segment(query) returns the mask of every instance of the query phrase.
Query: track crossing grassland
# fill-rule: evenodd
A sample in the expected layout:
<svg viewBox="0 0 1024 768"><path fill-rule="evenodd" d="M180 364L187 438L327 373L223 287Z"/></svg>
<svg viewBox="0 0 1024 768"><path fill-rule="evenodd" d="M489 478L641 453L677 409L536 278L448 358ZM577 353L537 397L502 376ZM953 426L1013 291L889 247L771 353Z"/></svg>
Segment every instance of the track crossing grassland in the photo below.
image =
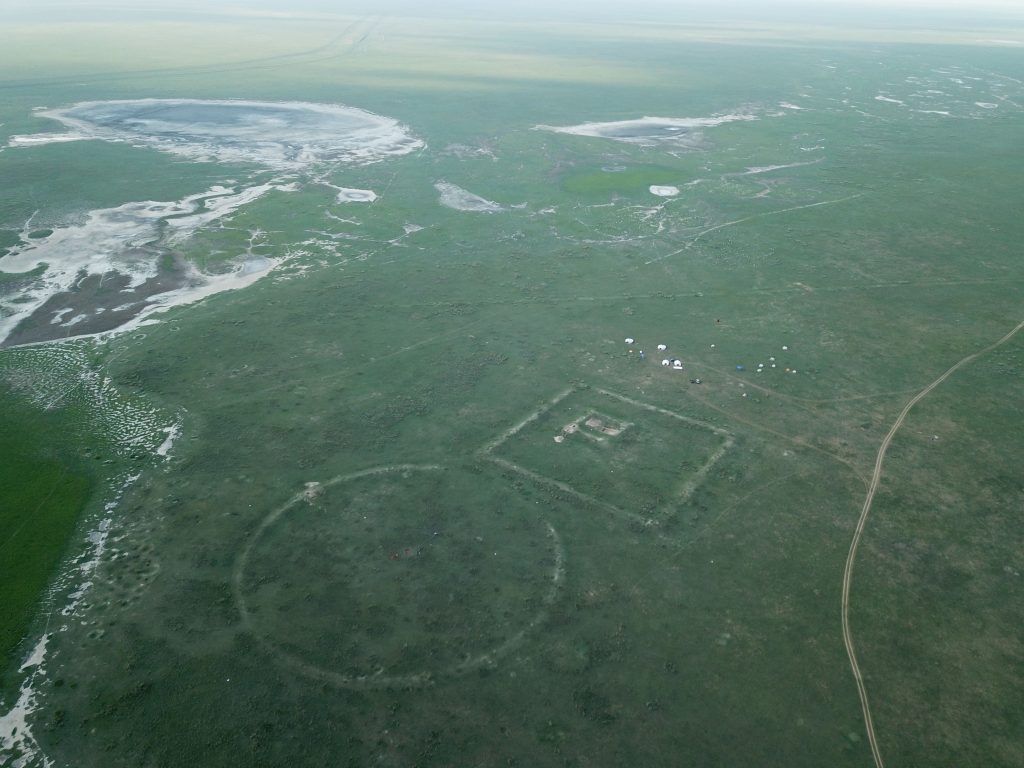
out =
<svg viewBox="0 0 1024 768"><path fill-rule="evenodd" d="M1024 327L1023 320L1017 326L996 342L962 359L913 397L903 408L882 442L877 454L873 474L854 534L845 565L842 586L842 602L841 606L843 639L858 691L864 717L866 731L876 768L884 768L884 763L877 741L866 689L856 655L849 620L849 597L854 563L857 551L881 476L884 460L888 449L896 433L903 424L910 410L920 401L958 370L979 357L995 349L1008 341Z"/></svg>
<svg viewBox="0 0 1024 768"><path fill-rule="evenodd" d="M131 80L155 76L173 77L211 75L247 71L270 69L288 64L307 64L324 62L345 56L364 43L382 22L382 16L368 16L354 20L326 42L310 49L242 60L174 67L117 71L107 71L76 74L74 78L60 77L5 80L0 78L0 90L32 88L43 86L80 85L84 84Z"/></svg>

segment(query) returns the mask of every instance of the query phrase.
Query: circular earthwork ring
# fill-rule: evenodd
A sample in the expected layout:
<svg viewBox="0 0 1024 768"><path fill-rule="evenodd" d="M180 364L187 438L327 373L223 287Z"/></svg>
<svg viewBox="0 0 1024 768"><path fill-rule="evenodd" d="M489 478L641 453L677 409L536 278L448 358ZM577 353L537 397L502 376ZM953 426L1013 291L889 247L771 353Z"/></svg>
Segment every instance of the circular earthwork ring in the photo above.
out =
<svg viewBox="0 0 1024 768"><path fill-rule="evenodd" d="M323 483L307 483L304 489L263 519L245 543L236 560L233 583L235 602L244 627L274 660L298 675L345 688L417 688L493 666L522 644L527 635L544 622L565 581L565 553L558 532L509 487L480 487L477 474L433 465L389 465L344 475Z"/></svg>

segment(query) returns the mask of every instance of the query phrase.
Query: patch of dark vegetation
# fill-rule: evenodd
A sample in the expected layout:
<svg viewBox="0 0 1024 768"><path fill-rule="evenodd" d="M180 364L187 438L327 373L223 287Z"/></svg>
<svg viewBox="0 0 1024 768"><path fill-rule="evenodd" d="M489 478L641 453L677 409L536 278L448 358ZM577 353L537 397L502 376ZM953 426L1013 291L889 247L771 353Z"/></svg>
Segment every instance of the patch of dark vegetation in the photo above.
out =
<svg viewBox="0 0 1024 768"><path fill-rule="evenodd" d="M66 550L80 514L89 499L95 484L95 469L79 458L80 454L68 441L65 415L56 411L42 412L24 406L8 392L0 388L0 513L0 635L0 661L5 667L11 664L32 620L39 600Z"/></svg>

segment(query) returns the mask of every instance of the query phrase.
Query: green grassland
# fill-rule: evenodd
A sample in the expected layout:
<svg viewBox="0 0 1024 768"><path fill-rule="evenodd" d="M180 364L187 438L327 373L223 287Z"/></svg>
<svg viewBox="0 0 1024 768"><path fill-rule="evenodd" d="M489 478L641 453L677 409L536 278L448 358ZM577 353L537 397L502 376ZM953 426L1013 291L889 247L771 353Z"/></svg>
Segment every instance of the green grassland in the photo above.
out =
<svg viewBox="0 0 1024 768"><path fill-rule="evenodd" d="M563 179L562 186L567 192L585 195L603 195L607 197L609 193L634 194L645 191L650 185L679 183L679 170L656 166L644 166L629 168L617 168L613 166L611 170L598 169L589 171L577 172Z"/></svg>
<svg viewBox="0 0 1024 768"><path fill-rule="evenodd" d="M12 653L22 640L37 609L39 597L47 588L61 559L66 553L68 542L94 487L93 472L73 453L67 452L62 430L67 424L60 413L42 414L19 403L10 392L3 392L4 409L0 414L0 432L5 436L0 445L0 581L4 586L2 621L0 625L0 653L4 659L12 659Z"/></svg>
<svg viewBox="0 0 1024 768"><path fill-rule="evenodd" d="M400 119L428 143L424 152L331 172L330 183L377 191L373 205L340 204L323 184L268 194L180 246L179 258L216 273L264 232L256 253L288 260L256 284L160 315L160 322L107 341L0 350L0 377L16 386L5 409L1 499L48 499L32 522L49 561L0 543L34 568L33 582L2 594L7 648L44 632L44 613L26 634L28 602L77 587L71 564L127 470L138 474L110 513L109 542L84 603L52 636L31 724L39 749L59 766L168 765L871 766L861 703L841 637L843 570L881 442L906 402L959 360L990 345L1021 321L1020 110L980 107L1024 77L1019 61L1000 47L884 43L788 44L776 29L769 44L710 42L695 31L523 26L391 18L293 26L273 45L265 22L239 23L225 48L205 44L192 64L159 52L147 67L109 46L118 31L65 30L82 45L4 77L3 134L43 130L30 108L98 98L235 97L342 102ZM1024 337L1016 337L959 371L915 407L893 442L853 572L850 620L881 750L888 766L1020 764L1020 623L1020 374ZM182 197L230 180L266 177L254 168L196 163L125 145L85 142L0 152L0 231L63 226L97 207ZM531 129L650 115L700 117L746 109L760 117L707 129L699 150L670 151ZM447 180L506 207L490 215L439 206L436 181ZM954 119L875 100L881 92L909 102L942 78ZM33 392L61 391L87 371L110 383L100 400L81 388L46 412ZM183 429L167 459L152 454L175 413ZM4 542L29 503L0 506ZM15 694L26 643L10 657L6 704ZM682 373L661 367L658 342L686 364ZM685 188L670 201L647 192L659 182ZM622 431L613 436L585 426L590 414ZM68 550L62 581L51 582L55 559ZM88 71L72 76L83 52L97 55ZM207 39L184 28L166 40ZM953 76L980 93L954 91Z"/></svg>

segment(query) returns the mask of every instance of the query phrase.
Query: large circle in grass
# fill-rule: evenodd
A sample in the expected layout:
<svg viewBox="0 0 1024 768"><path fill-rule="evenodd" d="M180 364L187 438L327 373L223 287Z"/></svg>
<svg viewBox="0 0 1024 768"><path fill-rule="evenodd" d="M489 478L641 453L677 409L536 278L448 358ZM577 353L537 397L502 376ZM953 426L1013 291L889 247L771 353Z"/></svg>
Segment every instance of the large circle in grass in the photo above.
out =
<svg viewBox="0 0 1024 768"><path fill-rule="evenodd" d="M244 625L274 658L299 674L346 687L414 687L491 666L521 643L528 632L544 621L563 579L563 552L556 530L538 516L538 507L494 477L440 467L408 465L378 468L348 475L307 489L265 518L240 554L235 570L235 596Z"/></svg>

